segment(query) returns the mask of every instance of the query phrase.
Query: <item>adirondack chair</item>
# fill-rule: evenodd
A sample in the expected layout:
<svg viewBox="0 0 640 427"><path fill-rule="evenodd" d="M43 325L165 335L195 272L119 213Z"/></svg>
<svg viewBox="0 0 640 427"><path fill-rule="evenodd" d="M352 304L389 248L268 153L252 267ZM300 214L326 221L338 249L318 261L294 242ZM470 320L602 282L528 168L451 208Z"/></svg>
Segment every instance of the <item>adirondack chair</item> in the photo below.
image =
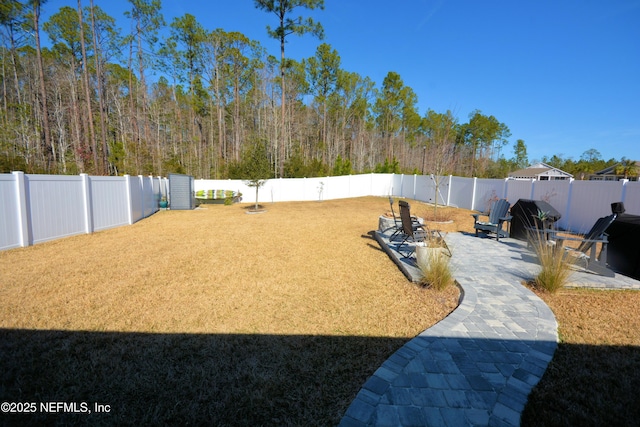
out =
<svg viewBox="0 0 640 427"><path fill-rule="evenodd" d="M475 235L478 236L478 231L482 231L488 233L496 233L496 239L498 242L500 237L509 237L509 233L507 229L503 229L503 226L511 221L511 217L509 214L510 203L505 199L500 199L493 203L489 212L490 213L481 213L471 214L474 218L474 223ZM488 216L488 221L480 221L479 216Z"/></svg>
<svg viewBox="0 0 640 427"><path fill-rule="evenodd" d="M604 275L612 275L612 271L607 268L607 254L608 236L606 232L608 228L616 219L617 213L605 217L599 218L590 230L583 238L567 236L551 229L549 238L555 242L560 247L564 247L564 249L575 255L577 259L585 263L584 268L585 270ZM564 245L564 241L575 241L580 242L578 248L569 247ZM597 244L601 244L601 251L597 254Z"/></svg>

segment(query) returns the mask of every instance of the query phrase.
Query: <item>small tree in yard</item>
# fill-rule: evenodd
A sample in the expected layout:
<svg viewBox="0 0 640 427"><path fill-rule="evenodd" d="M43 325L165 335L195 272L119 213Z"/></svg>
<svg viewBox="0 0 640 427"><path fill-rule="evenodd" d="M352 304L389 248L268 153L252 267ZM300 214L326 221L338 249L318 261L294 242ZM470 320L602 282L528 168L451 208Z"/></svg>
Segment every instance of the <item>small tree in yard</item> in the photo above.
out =
<svg viewBox="0 0 640 427"><path fill-rule="evenodd" d="M231 178L238 178L244 180L245 184L250 187L255 187L256 193L255 210L259 209L258 200L259 188L263 186L271 176L272 170L271 163L268 156L266 145L263 141L258 141L251 145L244 153L240 162L230 166L229 174Z"/></svg>
<svg viewBox="0 0 640 427"><path fill-rule="evenodd" d="M449 110L445 113L437 113L430 109L422 120L421 126L423 131L427 138L427 144L424 148L425 152L425 164L426 162L428 153L429 168L432 172L432 177L435 186L434 209L434 219L437 220L438 195L439 196L444 173L451 168L455 151L455 141L457 125L457 120Z"/></svg>

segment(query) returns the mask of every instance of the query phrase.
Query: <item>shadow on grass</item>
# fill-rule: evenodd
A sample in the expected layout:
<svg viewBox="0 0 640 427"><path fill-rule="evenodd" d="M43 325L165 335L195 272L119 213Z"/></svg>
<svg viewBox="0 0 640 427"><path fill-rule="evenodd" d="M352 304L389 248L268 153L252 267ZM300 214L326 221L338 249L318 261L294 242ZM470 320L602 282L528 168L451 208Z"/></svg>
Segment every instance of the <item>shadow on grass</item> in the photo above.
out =
<svg viewBox="0 0 640 427"><path fill-rule="evenodd" d="M521 426L625 426L640 425L640 347L635 346L587 345L564 344L560 343L542 379L536 386L531 393L521 419Z"/></svg>
<svg viewBox="0 0 640 427"><path fill-rule="evenodd" d="M377 241L375 237L375 231L370 231L366 234L361 235L361 238L369 240L371 240L375 243L367 243L367 246L371 248L384 253L385 252L380 246Z"/></svg>
<svg viewBox="0 0 640 427"><path fill-rule="evenodd" d="M79 411L84 401L93 412L95 403L110 405L109 413L3 414L1 424L8 425L247 425L336 425L366 380L391 354L405 343L406 339L342 336L331 336L168 334L18 330L0 329L0 365L3 371L0 386L0 402L77 402Z"/></svg>
<svg viewBox="0 0 640 427"><path fill-rule="evenodd" d="M14 330L0 329L0 402L37 403L38 414L0 414L1 425L306 425L337 425L362 386L378 367L408 340L379 337L285 335L157 334L103 332ZM548 369L530 396L522 418L522 426L555 425L637 425L640 413L640 346L597 346L560 344ZM109 406L109 413L42 413L40 402L76 403L76 410L88 409L94 412L96 403Z"/></svg>

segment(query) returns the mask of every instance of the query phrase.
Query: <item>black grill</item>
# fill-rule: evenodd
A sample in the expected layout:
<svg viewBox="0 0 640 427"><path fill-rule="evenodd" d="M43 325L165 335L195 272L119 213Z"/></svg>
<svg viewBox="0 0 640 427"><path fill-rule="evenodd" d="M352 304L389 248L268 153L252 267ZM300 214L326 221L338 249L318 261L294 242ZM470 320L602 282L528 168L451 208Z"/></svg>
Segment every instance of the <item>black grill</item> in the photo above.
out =
<svg viewBox="0 0 640 427"><path fill-rule="evenodd" d="M519 199L511 208L512 219L510 237L526 241L529 235L528 228L546 229L550 228L553 224L561 218L561 214L547 202L538 200ZM538 218L539 212L545 213L546 217L544 223Z"/></svg>

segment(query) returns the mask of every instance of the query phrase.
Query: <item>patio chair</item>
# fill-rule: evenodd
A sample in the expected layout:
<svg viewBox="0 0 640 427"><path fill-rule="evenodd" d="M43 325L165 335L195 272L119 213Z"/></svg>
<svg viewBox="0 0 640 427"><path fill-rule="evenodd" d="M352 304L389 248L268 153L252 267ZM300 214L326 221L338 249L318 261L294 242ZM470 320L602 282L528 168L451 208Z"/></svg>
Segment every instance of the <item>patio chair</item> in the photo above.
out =
<svg viewBox="0 0 640 427"><path fill-rule="evenodd" d="M395 237L403 232L402 222L401 218L396 217L393 205L394 205L394 199L391 197L389 197L390 208L393 216L395 229L393 233L389 238L390 242ZM410 218L414 228L418 228L421 227L421 224L416 216L410 216Z"/></svg>
<svg viewBox="0 0 640 427"><path fill-rule="evenodd" d="M410 205L405 201L399 201L400 214L402 227L402 233L404 234L404 238L397 248L398 252L407 258L410 256L413 251L402 252L402 246L406 244L410 241L414 243L420 242L424 242L431 239L438 239L438 243L446 250L448 256L451 256L451 252L439 230L431 230L424 224L413 222L410 212Z"/></svg>
<svg viewBox="0 0 640 427"><path fill-rule="evenodd" d="M550 234L550 240L553 240L558 246L575 255L578 260L584 262L584 270L605 275L611 275L612 271L607 266L607 255L608 235L606 231L616 218L617 214L615 213L605 217L599 218L587 234L582 238L576 237L569 237L565 235L560 235L556 230L549 230ZM577 248L564 246L564 241L572 241L581 242ZM601 247L599 254L597 252L597 247L599 243Z"/></svg>
<svg viewBox="0 0 640 427"><path fill-rule="evenodd" d="M498 242L500 237L509 237L509 233L508 229L503 230L503 226L507 224L507 229L512 217L509 214L510 203L505 199L499 199L493 203L489 212L472 214L474 218L474 223L475 235L478 236L478 230L482 231L486 233L496 233L496 239ZM482 221L479 220L479 216L488 216L488 221Z"/></svg>

